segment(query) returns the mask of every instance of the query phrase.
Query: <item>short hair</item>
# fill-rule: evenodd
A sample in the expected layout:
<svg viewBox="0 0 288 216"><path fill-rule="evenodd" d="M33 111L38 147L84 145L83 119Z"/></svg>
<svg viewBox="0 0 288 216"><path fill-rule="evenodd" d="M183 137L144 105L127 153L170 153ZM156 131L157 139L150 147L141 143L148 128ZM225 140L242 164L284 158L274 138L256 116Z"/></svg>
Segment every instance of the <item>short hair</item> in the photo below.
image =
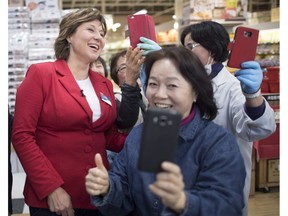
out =
<svg viewBox="0 0 288 216"><path fill-rule="evenodd" d="M113 81L119 86L119 80L117 74L117 62L120 57L125 57L127 52L127 50L123 50L123 51L117 53L112 56L110 60L110 75Z"/></svg>
<svg viewBox="0 0 288 216"><path fill-rule="evenodd" d="M213 57L216 62L224 62L227 60L229 52L227 48L230 41L230 38L228 33L224 26L216 22L212 21L203 21L203 22L192 24L186 27L182 32L180 37L181 43L183 46L184 44L184 39L190 32L192 40L200 44L209 51L211 52L211 56Z"/></svg>
<svg viewBox="0 0 288 216"><path fill-rule="evenodd" d="M81 24L84 23L96 20L100 20L104 33L105 36L107 32L107 28L105 19L98 9L94 8L86 8L84 9L79 9L75 11L69 13L64 16L60 23L59 35L58 36L55 41L54 46L55 55L56 59L63 59L67 60L69 56L69 44L67 40L68 37L72 35Z"/></svg>
<svg viewBox="0 0 288 216"><path fill-rule="evenodd" d="M217 107L215 101L214 103L213 89L211 81L209 78L203 65L199 59L196 54L187 49L183 47L168 47L161 50L152 52L147 55L143 66L147 78L145 84L146 88L147 86L151 69L154 63L159 60L163 59L167 59L171 60L184 78L186 80L190 83L197 96L197 100L196 103L200 110L201 116L206 118L212 120L216 117L217 113Z"/></svg>

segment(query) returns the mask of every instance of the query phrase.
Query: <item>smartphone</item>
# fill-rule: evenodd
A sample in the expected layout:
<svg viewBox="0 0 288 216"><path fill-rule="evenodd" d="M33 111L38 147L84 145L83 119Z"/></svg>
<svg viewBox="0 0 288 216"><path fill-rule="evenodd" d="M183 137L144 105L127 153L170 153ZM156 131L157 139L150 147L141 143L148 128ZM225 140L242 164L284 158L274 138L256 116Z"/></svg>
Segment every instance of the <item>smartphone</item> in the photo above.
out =
<svg viewBox="0 0 288 216"><path fill-rule="evenodd" d="M166 161L174 162L176 152L176 148L178 143L178 134L181 121L182 115L176 111L159 109L155 108L148 108L146 112L143 127L139 157L138 162L138 169L142 171L151 172L156 173L161 171L161 162Z"/></svg>
<svg viewBox="0 0 288 216"><path fill-rule="evenodd" d="M246 61L254 61L255 59L258 42L259 31L258 29L254 29L241 26L240 26L236 28L236 29L233 41L231 41L228 47L228 50L230 50L227 65L228 66L232 68L241 68L241 63L245 62Z"/></svg>
<svg viewBox="0 0 288 216"><path fill-rule="evenodd" d="M134 48L136 47L139 42L140 44L140 37L142 36L152 40L156 42L156 35L154 22L152 17L146 14L139 14L137 15L128 15L127 20L128 24L128 28L130 41L130 45Z"/></svg>

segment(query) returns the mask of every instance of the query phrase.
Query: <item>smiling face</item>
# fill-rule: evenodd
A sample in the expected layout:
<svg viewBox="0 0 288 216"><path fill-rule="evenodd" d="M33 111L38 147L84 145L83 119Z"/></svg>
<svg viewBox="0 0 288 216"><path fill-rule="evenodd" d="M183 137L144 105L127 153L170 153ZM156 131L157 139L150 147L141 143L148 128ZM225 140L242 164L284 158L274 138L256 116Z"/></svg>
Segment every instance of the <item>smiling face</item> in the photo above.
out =
<svg viewBox="0 0 288 216"><path fill-rule="evenodd" d="M187 117L190 113L192 108L193 100L196 99L196 95L190 83L186 81L177 68L170 59L164 58L165 59L158 60L154 63L151 69L150 74L147 85L146 96L151 107L155 107L163 109L173 109L181 113L183 118Z"/></svg>
<svg viewBox="0 0 288 216"><path fill-rule="evenodd" d="M72 59L76 61L81 61L87 63L89 63L95 61L99 56L105 44L104 35L105 35L100 21L98 20L93 20L95 21L86 22L81 24L77 29L74 34L73 34L68 38L67 39L70 44L70 53L69 57L70 61Z"/></svg>

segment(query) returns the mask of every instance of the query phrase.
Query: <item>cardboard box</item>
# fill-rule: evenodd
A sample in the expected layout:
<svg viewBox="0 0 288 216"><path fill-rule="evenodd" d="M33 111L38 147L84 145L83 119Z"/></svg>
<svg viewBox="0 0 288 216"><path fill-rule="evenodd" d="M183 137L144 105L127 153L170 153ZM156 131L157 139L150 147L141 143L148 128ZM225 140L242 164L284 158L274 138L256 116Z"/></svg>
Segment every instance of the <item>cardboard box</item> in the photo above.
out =
<svg viewBox="0 0 288 216"><path fill-rule="evenodd" d="M255 169L251 171L251 180L250 189L249 196L253 196L255 195L256 183L256 178L255 180L256 176L256 172Z"/></svg>
<svg viewBox="0 0 288 216"><path fill-rule="evenodd" d="M23 7L24 5L24 4L23 0L8 0L8 6L11 7Z"/></svg>
<svg viewBox="0 0 288 216"><path fill-rule="evenodd" d="M276 182L269 182L268 179L268 174L269 170L268 165L268 160L274 161L279 159L260 159L260 160L256 162L256 187L257 189L261 189L266 192L268 192L270 187L278 187L280 183L279 182L279 175L278 177L278 181ZM270 176L273 172L270 171ZM271 178L270 180L272 180Z"/></svg>
<svg viewBox="0 0 288 216"><path fill-rule="evenodd" d="M269 159L267 163L268 177L267 181L270 182L279 182L279 159Z"/></svg>
<svg viewBox="0 0 288 216"><path fill-rule="evenodd" d="M279 16L280 10L279 9L281 8L277 7L279 8L272 8L271 11L271 22L275 22L279 21Z"/></svg>

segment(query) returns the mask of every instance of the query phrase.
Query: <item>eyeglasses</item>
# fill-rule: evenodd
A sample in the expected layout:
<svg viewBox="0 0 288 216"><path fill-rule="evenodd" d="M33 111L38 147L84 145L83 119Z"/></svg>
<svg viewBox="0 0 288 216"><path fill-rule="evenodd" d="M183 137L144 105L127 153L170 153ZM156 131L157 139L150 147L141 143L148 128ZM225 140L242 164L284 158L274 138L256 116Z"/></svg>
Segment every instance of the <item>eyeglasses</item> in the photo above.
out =
<svg viewBox="0 0 288 216"><path fill-rule="evenodd" d="M187 49L192 50L196 47L200 45L199 43L190 43L185 46Z"/></svg>
<svg viewBox="0 0 288 216"><path fill-rule="evenodd" d="M120 67L116 70L116 74L125 72L126 70L126 64L122 65L120 65Z"/></svg>

